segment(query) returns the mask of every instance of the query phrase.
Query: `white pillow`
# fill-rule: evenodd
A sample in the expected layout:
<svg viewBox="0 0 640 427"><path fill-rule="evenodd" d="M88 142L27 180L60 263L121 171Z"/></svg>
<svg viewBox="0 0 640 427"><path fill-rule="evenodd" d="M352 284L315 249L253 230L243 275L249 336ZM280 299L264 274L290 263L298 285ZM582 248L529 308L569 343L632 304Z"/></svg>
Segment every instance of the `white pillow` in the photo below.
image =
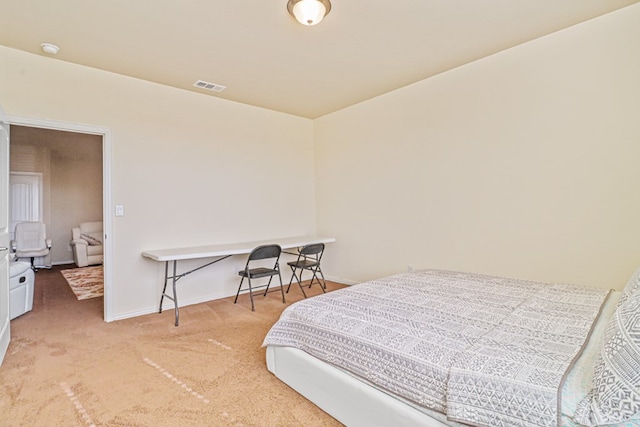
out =
<svg viewBox="0 0 640 427"><path fill-rule="evenodd" d="M87 241L90 246L95 246L102 245L101 236L102 238L102 233L83 233L79 236L83 239Z"/></svg>
<svg viewBox="0 0 640 427"><path fill-rule="evenodd" d="M618 303L618 307L622 305L631 295L637 292L640 288L640 268L638 268L631 277L624 289L620 299Z"/></svg>
<svg viewBox="0 0 640 427"><path fill-rule="evenodd" d="M579 423L590 426L604 424L621 423L640 413L640 292L630 292L623 304L619 305L607 328L599 357L595 364L592 389L587 396L579 403L574 417Z"/></svg>

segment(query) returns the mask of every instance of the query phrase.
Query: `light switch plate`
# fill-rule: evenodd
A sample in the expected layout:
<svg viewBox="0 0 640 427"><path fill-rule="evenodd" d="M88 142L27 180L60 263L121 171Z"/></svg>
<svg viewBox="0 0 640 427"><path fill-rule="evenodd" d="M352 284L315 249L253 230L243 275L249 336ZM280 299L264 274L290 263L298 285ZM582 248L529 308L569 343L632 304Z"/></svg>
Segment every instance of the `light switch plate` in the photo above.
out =
<svg viewBox="0 0 640 427"><path fill-rule="evenodd" d="M116 205L115 208L115 215L118 216L124 216L124 206L122 205Z"/></svg>

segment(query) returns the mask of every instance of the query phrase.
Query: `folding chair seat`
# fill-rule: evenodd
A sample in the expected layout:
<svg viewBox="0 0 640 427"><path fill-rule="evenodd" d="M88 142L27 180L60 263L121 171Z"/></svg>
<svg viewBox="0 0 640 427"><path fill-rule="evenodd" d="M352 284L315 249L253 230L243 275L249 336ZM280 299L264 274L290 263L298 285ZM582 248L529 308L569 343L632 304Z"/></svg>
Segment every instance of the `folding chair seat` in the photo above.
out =
<svg viewBox="0 0 640 427"><path fill-rule="evenodd" d="M280 246L276 244L258 246L253 249L248 258L245 268L237 273L242 277L234 302L236 303L241 290L249 290L252 311L255 311L253 296L253 290L256 289L266 288L263 295L266 296L270 286L273 276L278 276L280 283L280 290L282 294L282 300L285 304L285 299L283 285L279 267L279 258L282 251ZM256 287L252 285L252 280L258 279L268 277L270 281L265 285L261 285ZM272 268L262 266L256 267L251 267L258 263L264 265L264 260L275 260ZM245 277L248 281L248 288L242 289L242 287Z"/></svg>
<svg viewBox="0 0 640 427"><path fill-rule="evenodd" d="M311 280L309 284L309 289L313 284L315 279L325 294L326 290L326 284L320 265L322 257L325 247L324 243L318 243L316 244L309 244L299 249L297 260L293 261L287 263L293 272L287 289L287 293L288 293L294 278L294 276L305 298L308 297L307 296L302 285L302 275L305 270L312 272ZM318 277L318 273L322 279L322 282Z"/></svg>

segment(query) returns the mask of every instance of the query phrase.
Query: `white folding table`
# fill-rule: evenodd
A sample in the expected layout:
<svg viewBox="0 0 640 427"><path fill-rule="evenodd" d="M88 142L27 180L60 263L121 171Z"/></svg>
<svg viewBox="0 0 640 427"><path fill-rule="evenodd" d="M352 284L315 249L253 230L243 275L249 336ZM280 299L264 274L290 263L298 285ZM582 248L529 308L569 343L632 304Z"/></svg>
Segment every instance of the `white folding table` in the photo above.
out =
<svg viewBox="0 0 640 427"><path fill-rule="evenodd" d="M268 244L278 244L284 249L298 248L310 244L335 242L335 238L329 237L307 236L297 236L299 237L282 238L238 243L180 248L153 250L142 252L142 256L156 261L165 262L165 275L163 288L159 306L159 313L162 312L163 299L166 297L174 302L175 316L175 326L179 325L179 310L177 298L176 284L178 280L187 275L234 255L248 254L258 246ZM182 273L177 272L178 261L183 260L203 259L204 258L215 258L214 260ZM172 295L166 294L166 288L170 279L172 283ZM169 273L169 263L173 263L172 274Z"/></svg>

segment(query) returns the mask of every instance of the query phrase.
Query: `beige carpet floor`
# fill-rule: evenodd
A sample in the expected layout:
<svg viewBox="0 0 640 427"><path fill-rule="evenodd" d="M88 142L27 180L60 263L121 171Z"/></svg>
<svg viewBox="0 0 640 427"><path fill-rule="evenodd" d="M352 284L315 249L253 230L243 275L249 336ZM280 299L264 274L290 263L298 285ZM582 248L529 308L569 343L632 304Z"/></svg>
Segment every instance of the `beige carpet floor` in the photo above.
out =
<svg viewBox="0 0 640 427"><path fill-rule="evenodd" d="M109 323L103 322L102 297L78 301L60 273L67 265L37 272L33 311L11 321L12 340L0 372L0 426L339 426L338 422L284 384L266 370L264 349L260 346L266 333L285 307L276 292L256 299L256 312L251 312L247 294L234 305L231 298L185 307L180 310L180 327L173 326L173 310ZM287 305L302 297L299 289L292 289L287 298ZM316 294L321 291L315 284L308 293ZM328 283L329 289L338 289L340 285Z"/></svg>

